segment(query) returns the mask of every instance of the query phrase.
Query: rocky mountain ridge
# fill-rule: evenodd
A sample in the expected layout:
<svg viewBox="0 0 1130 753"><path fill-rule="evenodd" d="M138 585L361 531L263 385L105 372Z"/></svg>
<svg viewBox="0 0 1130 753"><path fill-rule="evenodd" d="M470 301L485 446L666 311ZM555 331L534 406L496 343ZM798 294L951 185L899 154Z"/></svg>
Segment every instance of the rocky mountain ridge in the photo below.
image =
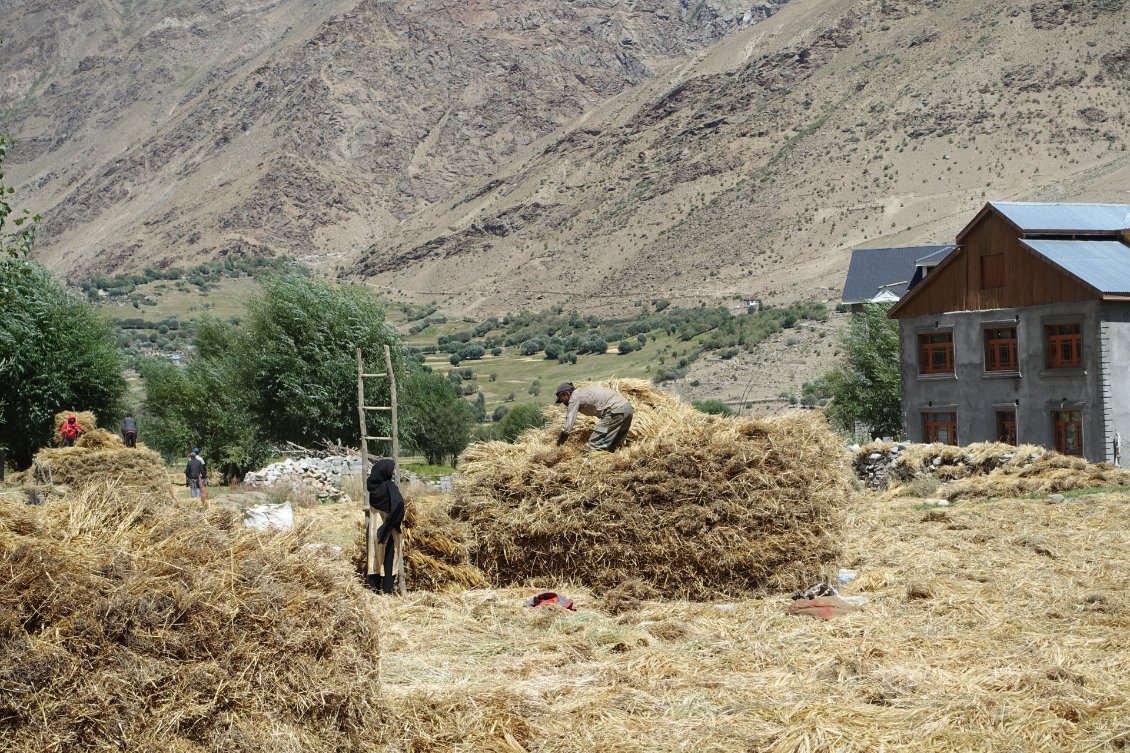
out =
<svg viewBox="0 0 1130 753"><path fill-rule="evenodd" d="M63 274L80 275L243 253L299 255L326 269L350 260L360 249L394 236L401 221L483 179L523 146L573 122L594 107L736 30L775 12L775 1L698 0L693 6L667 0L546 2L539 0L420 0L408 5L379 0L64 0L25 0L10 5L0 67L0 112L18 144L7 164L25 202L45 214L37 250L41 259Z"/></svg>

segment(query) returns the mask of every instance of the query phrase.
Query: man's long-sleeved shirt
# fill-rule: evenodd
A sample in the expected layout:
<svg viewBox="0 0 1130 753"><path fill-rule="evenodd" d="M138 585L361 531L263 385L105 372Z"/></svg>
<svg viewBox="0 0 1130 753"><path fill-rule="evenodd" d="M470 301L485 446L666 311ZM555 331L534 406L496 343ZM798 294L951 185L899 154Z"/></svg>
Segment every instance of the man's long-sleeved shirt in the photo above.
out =
<svg viewBox="0 0 1130 753"><path fill-rule="evenodd" d="M591 416L601 417L610 412L621 412L631 404L621 394L611 389L598 385L590 385L574 390L568 403L568 411L564 429L566 433L571 432L578 412Z"/></svg>

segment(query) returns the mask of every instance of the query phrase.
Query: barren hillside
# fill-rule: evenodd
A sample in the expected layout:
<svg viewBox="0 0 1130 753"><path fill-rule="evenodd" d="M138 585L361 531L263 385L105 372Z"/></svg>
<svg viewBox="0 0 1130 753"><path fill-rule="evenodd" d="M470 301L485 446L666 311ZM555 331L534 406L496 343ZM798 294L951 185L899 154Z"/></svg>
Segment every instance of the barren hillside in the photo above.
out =
<svg viewBox="0 0 1130 753"><path fill-rule="evenodd" d="M1126 201L1130 166L1127 88L1130 82L1130 4L1120 1L986 3L969 0L793 0L771 19L723 40L667 77L643 82L587 114L569 129L544 138L467 193L408 219L394 237L370 247L355 269L380 286L430 298L447 294L466 307L545 305L553 300L582 308L661 296L694 303L751 291L771 299L836 296L851 246L943 242L953 236L986 201L994 199Z"/></svg>
<svg viewBox="0 0 1130 753"><path fill-rule="evenodd" d="M17 140L7 166L22 202L46 216L38 245L39 257L62 274L124 270L235 253L304 255L331 268L371 244L397 237L400 221L468 186L481 186L523 146L570 124L596 106L736 29L755 23L775 10L776 2L699 1L691 9L673 0L549 2L545 0L419 0L411 4L374 0L25 0L5 3L4 47L0 50L0 125Z"/></svg>

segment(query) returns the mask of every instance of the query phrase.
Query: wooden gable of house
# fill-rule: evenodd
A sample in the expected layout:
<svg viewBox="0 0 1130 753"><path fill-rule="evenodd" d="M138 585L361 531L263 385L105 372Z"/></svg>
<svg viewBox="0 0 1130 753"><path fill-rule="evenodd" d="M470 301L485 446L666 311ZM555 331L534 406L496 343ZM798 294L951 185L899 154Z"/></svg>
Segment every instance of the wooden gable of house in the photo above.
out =
<svg viewBox="0 0 1130 753"><path fill-rule="evenodd" d="M959 248L923 279L890 313L898 319L956 311L997 309L1093 299L1100 296L1099 292L1021 244L1019 229L989 205L958 237Z"/></svg>

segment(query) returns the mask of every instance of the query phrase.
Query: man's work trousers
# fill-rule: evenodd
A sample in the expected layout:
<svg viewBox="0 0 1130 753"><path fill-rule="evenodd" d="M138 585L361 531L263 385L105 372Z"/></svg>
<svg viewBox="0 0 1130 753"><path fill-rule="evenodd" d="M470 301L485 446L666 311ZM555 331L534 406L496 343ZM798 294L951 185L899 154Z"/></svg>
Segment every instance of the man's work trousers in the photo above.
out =
<svg viewBox="0 0 1130 753"><path fill-rule="evenodd" d="M620 412L609 412L599 419L588 441L588 446L594 450L614 451L619 448L628 434L632 423L633 415L633 408L629 405Z"/></svg>

